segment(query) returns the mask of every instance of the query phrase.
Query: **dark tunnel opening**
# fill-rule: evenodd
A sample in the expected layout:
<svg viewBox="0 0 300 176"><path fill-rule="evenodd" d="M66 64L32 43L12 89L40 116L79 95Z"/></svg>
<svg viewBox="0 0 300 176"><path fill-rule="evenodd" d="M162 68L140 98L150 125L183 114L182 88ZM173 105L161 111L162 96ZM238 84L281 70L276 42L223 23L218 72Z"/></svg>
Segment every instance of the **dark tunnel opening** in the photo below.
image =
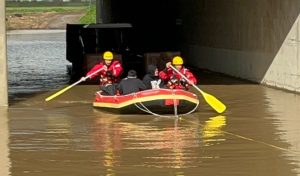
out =
<svg viewBox="0 0 300 176"><path fill-rule="evenodd" d="M181 24L178 18L178 6L176 1L167 0L162 2L158 1L142 1L132 0L126 1L112 0L109 5L101 8L106 13L102 24L92 26L90 25L79 25L69 24L67 27L67 59L73 64L73 79L75 80L84 75L91 67L92 63L100 59L99 56L106 50L112 50L120 59L124 66L124 73L131 69L136 69L140 78L145 74L147 65L152 64L158 65L161 70L165 64L175 55L181 54L180 49L181 37ZM127 29L119 26L130 25Z"/></svg>
<svg viewBox="0 0 300 176"><path fill-rule="evenodd" d="M130 1L113 0L111 12L112 16L112 23L130 23L133 25L135 34L134 35L136 47L139 51L144 52L150 52L173 51L178 51L179 49L180 24L176 24L176 20L178 15L177 5L176 1L167 0L163 1L153 0L155 1L146 1L128 0Z"/></svg>
<svg viewBox="0 0 300 176"><path fill-rule="evenodd" d="M265 82L276 85L285 83L281 78L288 75L290 77L296 74L283 69L287 66L283 58L294 59L290 65L297 65L298 59L296 53L281 52L282 47L288 50L296 51L295 38L293 35L288 36L291 30L294 34L296 30L292 28L299 14L299 8L300 4L290 0L284 2L278 1L216 1L204 0L198 1L168 0L160 1L156 0L148 1L129 0L125 1L119 0L101 0L105 4L102 9L105 14L103 17L103 22L108 23L127 23L132 25L131 35L127 38L130 42L131 56L135 55L140 69L156 58L156 64L161 66L174 55L179 54L185 58L185 64L196 68L224 74L258 83ZM276 67L272 68L272 64L277 57L281 60L281 68ZM225 83L218 80L213 84L231 84L230 81ZM128 64L127 70L130 69L133 64ZM291 39L285 42L286 38ZM295 85L288 85L294 88ZM268 73L269 69L273 71ZM69 56L68 60L73 57ZM234 85L236 81L232 81Z"/></svg>

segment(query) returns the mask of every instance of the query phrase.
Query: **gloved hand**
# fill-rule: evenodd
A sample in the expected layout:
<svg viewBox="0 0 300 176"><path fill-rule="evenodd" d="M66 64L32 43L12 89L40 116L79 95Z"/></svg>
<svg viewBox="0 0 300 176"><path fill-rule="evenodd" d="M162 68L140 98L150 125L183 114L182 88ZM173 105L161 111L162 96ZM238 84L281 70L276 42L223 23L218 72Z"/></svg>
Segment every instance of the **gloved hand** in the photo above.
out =
<svg viewBox="0 0 300 176"><path fill-rule="evenodd" d="M184 83L184 87L188 89L190 85L187 83L185 85Z"/></svg>
<svg viewBox="0 0 300 176"><path fill-rule="evenodd" d="M87 78L83 77L81 77L80 81L86 81Z"/></svg>
<svg viewBox="0 0 300 176"><path fill-rule="evenodd" d="M166 68L170 68L171 62L167 62L166 64Z"/></svg>
<svg viewBox="0 0 300 176"><path fill-rule="evenodd" d="M108 69L107 65L105 65L102 67L104 71L107 71Z"/></svg>

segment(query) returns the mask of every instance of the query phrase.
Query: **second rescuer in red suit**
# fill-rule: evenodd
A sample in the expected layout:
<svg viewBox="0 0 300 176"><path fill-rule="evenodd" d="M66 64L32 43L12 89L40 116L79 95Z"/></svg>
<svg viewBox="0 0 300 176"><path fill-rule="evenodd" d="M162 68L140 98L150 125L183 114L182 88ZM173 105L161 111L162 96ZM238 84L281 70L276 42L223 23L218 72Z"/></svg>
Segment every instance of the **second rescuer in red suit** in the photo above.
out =
<svg viewBox="0 0 300 176"><path fill-rule="evenodd" d="M184 89L188 90L190 85L188 81L184 79L181 75L175 72L170 66L170 65L173 64L176 69L181 73L194 84L197 84L197 80L193 74L193 73L189 71L190 70L184 67L183 66L183 60L180 56L176 56L172 59L172 63L171 63L171 62L166 63L166 68L162 71L159 72L159 77L163 80L165 81L166 85L167 88L174 89Z"/></svg>

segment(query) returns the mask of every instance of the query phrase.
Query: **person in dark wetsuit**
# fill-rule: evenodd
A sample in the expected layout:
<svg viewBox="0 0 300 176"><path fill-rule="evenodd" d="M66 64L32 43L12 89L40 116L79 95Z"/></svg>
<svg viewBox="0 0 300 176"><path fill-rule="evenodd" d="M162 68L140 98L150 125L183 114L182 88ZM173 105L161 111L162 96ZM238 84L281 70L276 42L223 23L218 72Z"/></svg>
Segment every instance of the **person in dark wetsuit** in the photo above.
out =
<svg viewBox="0 0 300 176"><path fill-rule="evenodd" d="M146 89L146 87L143 82L139 79L137 77L136 71L134 70L130 70L128 73L127 77L121 80L122 81L118 84L117 88L119 92L119 94L124 95L136 92L141 91Z"/></svg>
<svg viewBox="0 0 300 176"><path fill-rule="evenodd" d="M160 79L158 74L159 74L157 66L153 65L149 65L147 69L147 73L143 78L143 82L145 85L147 89L157 89L163 87L163 81Z"/></svg>

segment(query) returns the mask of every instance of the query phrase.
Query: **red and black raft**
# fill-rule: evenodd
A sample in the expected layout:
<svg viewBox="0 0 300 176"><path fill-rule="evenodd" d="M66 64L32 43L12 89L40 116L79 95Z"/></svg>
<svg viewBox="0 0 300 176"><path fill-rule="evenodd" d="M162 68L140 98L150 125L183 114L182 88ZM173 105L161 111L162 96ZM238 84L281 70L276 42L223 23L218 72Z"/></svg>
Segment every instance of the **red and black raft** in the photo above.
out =
<svg viewBox="0 0 300 176"><path fill-rule="evenodd" d="M114 113L126 114L147 113L151 112L159 114L182 114L190 112L194 110L198 106L199 102L198 96L190 92L184 90L172 89L152 89L143 91L126 95L122 95L108 96L97 93L94 101L93 106L98 109Z"/></svg>

